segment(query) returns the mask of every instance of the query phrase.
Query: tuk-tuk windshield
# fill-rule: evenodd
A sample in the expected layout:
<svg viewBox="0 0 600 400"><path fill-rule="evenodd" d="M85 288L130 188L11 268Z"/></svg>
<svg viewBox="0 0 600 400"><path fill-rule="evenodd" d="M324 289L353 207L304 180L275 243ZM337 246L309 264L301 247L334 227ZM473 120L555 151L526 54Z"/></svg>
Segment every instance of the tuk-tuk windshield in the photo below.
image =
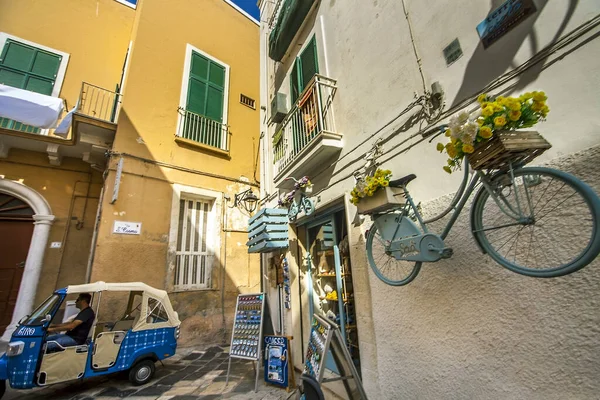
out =
<svg viewBox="0 0 600 400"><path fill-rule="evenodd" d="M61 296L54 294L45 301L28 317L20 325L40 325L45 322L45 318L47 314L52 314L52 312L61 301Z"/></svg>

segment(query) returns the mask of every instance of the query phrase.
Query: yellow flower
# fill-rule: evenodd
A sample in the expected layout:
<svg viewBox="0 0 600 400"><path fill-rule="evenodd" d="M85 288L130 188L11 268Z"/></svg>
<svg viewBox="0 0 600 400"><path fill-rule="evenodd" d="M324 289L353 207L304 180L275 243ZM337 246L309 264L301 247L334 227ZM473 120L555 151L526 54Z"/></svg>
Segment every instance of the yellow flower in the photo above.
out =
<svg viewBox="0 0 600 400"><path fill-rule="evenodd" d="M509 112L509 119L512 121L518 121L521 116L521 111L517 110L515 112L514 110Z"/></svg>
<svg viewBox="0 0 600 400"><path fill-rule="evenodd" d="M547 98L547 97L543 91L539 92L534 92L533 95L533 100L537 102L544 102Z"/></svg>
<svg viewBox="0 0 600 400"><path fill-rule="evenodd" d="M468 144L463 144L462 149L463 152L468 154L473 153L474 149L474 147L472 145Z"/></svg>
<svg viewBox="0 0 600 400"><path fill-rule="evenodd" d="M515 111L520 111L521 109L521 104L519 101L515 99L516 100L511 101L508 106L510 110Z"/></svg>
<svg viewBox="0 0 600 400"><path fill-rule="evenodd" d="M546 117L550 110L548 106L546 105L545 104L540 112L544 118L545 117Z"/></svg>
<svg viewBox="0 0 600 400"><path fill-rule="evenodd" d="M385 187L389 186L389 182L388 180L384 180L382 183L382 186Z"/></svg>
<svg viewBox="0 0 600 400"><path fill-rule="evenodd" d="M484 93L478 96L477 101L480 103L482 103L486 100L487 94Z"/></svg>
<svg viewBox="0 0 600 400"><path fill-rule="evenodd" d="M495 118L494 119L494 123L495 127L500 128L502 128L505 124L506 126L506 118L503 116L499 116Z"/></svg>
<svg viewBox="0 0 600 400"><path fill-rule="evenodd" d="M485 121L484 118L479 118L475 121L477 122L479 126L482 126L483 125Z"/></svg>
<svg viewBox="0 0 600 400"><path fill-rule="evenodd" d="M446 165L446 166L443 167L443 170L449 174L453 173L452 172L451 168L450 167Z"/></svg>
<svg viewBox="0 0 600 400"><path fill-rule="evenodd" d="M451 130L449 129L448 128L445 132L445 136L448 137L452 136L451 135Z"/></svg>
<svg viewBox="0 0 600 400"><path fill-rule="evenodd" d="M530 92L527 92L521 96L524 100L528 100L532 98L533 96L534 95Z"/></svg>
<svg viewBox="0 0 600 400"><path fill-rule="evenodd" d="M489 117L493 115L494 113L494 111L492 107L490 105L482 110L482 115L485 117Z"/></svg>
<svg viewBox="0 0 600 400"><path fill-rule="evenodd" d="M505 98L506 97L501 96L497 96L499 97L496 97L496 102L497 102L501 104L504 102Z"/></svg>
<svg viewBox="0 0 600 400"><path fill-rule="evenodd" d="M455 158L457 156L457 152L455 147L453 146L449 146L451 147L447 147L446 150L447 153L450 158Z"/></svg>
<svg viewBox="0 0 600 400"><path fill-rule="evenodd" d="M488 126L482 126L479 131L479 134L482 138L487 139L491 138L493 133L491 128Z"/></svg>
<svg viewBox="0 0 600 400"><path fill-rule="evenodd" d="M503 106L497 102L495 102L491 104L492 107L494 112L499 112L504 110Z"/></svg>
<svg viewBox="0 0 600 400"><path fill-rule="evenodd" d="M534 101L531 107L532 111L536 112L540 112L543 108L544 107L544 103L540 102Z"/></svg>
<svg viewBox="0 0 600 400"><path fill-rule="evenodd" d="M444 144L440 143L438 143L436 149L440 152L442 152L443 151L445 147L444 148Z"/></svg>

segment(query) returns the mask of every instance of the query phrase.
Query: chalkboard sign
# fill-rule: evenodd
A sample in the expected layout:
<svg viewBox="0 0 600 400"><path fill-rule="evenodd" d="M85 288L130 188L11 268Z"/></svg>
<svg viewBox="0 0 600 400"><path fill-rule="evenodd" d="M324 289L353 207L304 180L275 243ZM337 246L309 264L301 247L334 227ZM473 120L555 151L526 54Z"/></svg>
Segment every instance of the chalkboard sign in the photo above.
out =
<svg viewBox="0 0 600 400"><path fill-rule="evenodd" d="M289 367L290 363L289 340L286 336L273 336L269 335L264 337L265 362L264 373L266 382L275 385L283 387L289 387Z"/></svg>
<svg viewBox="0 0 600 400"><path fill-rule="evenodd" d="M361 381L350 354L345 344L339 329L339 326L334 323L315 314L313 317L313 321L306 354L303 374L312 376L320 383L332 382L341 380L349 399L354 400L368 400ZM329 351L331 355L340 376L327 379L323 379L325 359Z"/></svg>
<svg viewBox="0 0 600 400"><path fill-rule="evenodd" d="M332 326L330 322L315 314L313 320L304 363L304 374L310 375L320 382L323 376L325 359L326 357L332 335Z"/></svg>
<svg viewBox="0 0 600 400"><path fill-rule="evenodd" d="M260 293L258 294L242 295L238 295L235 316L230 349L230 357L242 358L252 360L259 360L262 343L262 323L264 308L264 294Z"/></svg>

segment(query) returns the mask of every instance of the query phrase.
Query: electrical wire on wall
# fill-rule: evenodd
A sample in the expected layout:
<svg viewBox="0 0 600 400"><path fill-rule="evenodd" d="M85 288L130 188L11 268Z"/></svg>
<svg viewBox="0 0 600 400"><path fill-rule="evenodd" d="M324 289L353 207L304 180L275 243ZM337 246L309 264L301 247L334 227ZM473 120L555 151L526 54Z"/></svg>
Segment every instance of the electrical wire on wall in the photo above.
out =
<svg viewBox="0 0 600 400"><path fill-rule="evenodd" d="M500 88L557 52L573 43L600 25L600 15L597 16L582 24L555 42L541 50L525 62L514 69L498 77L476 93L464 99L446 111L440 112L433 118L427 120L428 124L390 148L382 152L380 158L417 138L420 139L414 142L383 159L377 161L379 165L391 160L427 140L431 141L444 132L444 125L437 127L435 125L459 111L472 105L480 94L492 92ZM341 157L312 175L313 180L338 163L392 124L416 106L422 105L427 95L419 96L395 117L355 146ZM330 183L324 188L312 194L316 196L335 185L340 183L353 176L354 171ZM359 155L355 159L341 167L332 176L338 174L366 156L370 150ZM394 129L388 136L379 138L376 142L386 142L400 133L400 129ZM572 50L544 64L543 70L563 59ZM596 38L595 34L577 46L577 48ZM500 94L510 91L510 87L503 89Z"/></svg>

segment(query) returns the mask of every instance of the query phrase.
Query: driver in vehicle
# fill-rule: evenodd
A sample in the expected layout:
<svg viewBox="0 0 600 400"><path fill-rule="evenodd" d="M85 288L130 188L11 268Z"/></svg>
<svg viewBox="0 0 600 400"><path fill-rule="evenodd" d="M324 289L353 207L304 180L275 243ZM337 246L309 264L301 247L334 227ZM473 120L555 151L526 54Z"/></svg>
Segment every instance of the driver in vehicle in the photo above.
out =
<svg viewBox="0 0 600 400"><path fill-rule="evenodd" d="M86 341L90 330L93 324L95 317L94 310L90 307L91 297L90 293L80 293L76 301L76 306L80 311L72 322L60 324L51 324L48 329L49 333L67 330L66 334L54 334L47 337L47 352L49 353L61 350L57 343L64 347L83 345Z"/></svg>

